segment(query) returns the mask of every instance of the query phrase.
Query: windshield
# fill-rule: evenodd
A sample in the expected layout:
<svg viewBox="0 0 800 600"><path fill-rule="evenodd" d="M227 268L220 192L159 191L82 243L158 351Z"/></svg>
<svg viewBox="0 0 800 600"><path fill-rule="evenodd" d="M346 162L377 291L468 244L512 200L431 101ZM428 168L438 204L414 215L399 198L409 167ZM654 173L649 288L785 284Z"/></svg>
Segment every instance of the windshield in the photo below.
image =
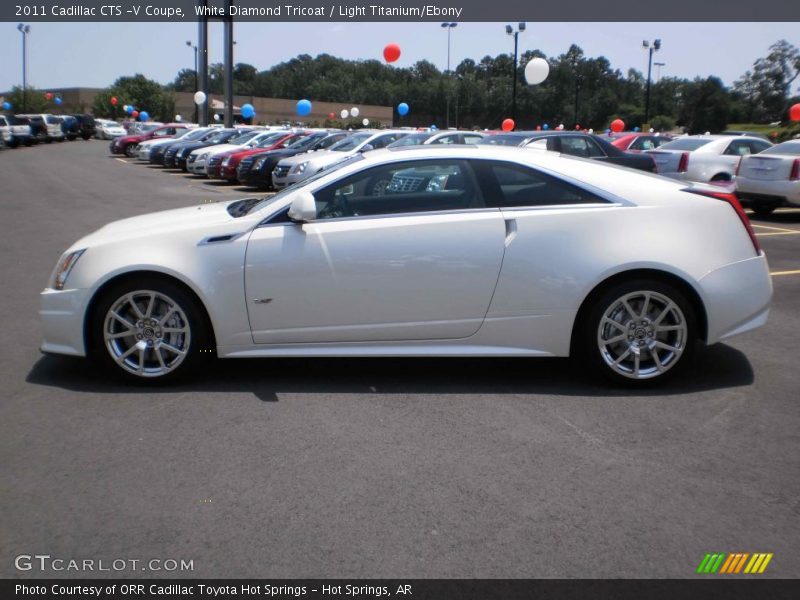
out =
<svg viewBox="0 0 800 600"><path fill-rule="evenodd" d="M796 155L800 155L800 141L788 141L769 148L761 152L760 154Z"/></svg>
<svg viewBox="0 0 800 600"><path fill-rule="evenodd" d="M248 131L242 133L231 139L229 143L238 145L243 144L251 139L261 132L255 131Z"/></svg>
<svg viewBox="0 0 800 600"><path fill-rule="evenodd" d="M330 146L329 150L334 151L339 151L344 152L353 150L363 142L374 135L370 133L361 133L359 134L355 134Z"/></svg>
<svg viewBox="0 0 800 600"><path fill-rule="evenodd" d="M665 150L676 150L693 151L709 143L714 140L707 139L685 138L669 142L660 146L660 149Z"/></svg>
<svg viewBox="0 0 800 600"><path fill-rule="evenodd" d="M276 134L269 135L259 140L256 146L260 148L270 147L285 137L286 137L286 133L278 133Z"/></svg>
<svg viewBox="0 0 800 600"><path fill-rule="evenodd" d="M142 125L141 127L141 131L145 133L152 131L161 126L159 125L154 124L150 125Z"/></svg>
<svg viewBox="0 0 800 600"><path fill-rule="evenodd" d="M275 202L284 198L287 196L296 192L333 172L356 162L364 159L363 155L356 154L326 167L304 180L281 190L274 195L256 203L244 201L246 204L235 203L229 206L228 211L232 216L237 217L256 211L260 210Z"/></svg>
<svg viewBox="0 0 800 600"><path fill-rule="evenodd" d="M208 141L214 144L218 144L224 142L228 140L232 137L238 134L238 131L224 130L214 134Z"/></svg>
<svg viewBox="0 0 800 600"><path fill-rule="evenodd" d="M286 148L294 150L299 149L299 150L308 148L313 146L323 138L324 134L316 134L312 135L304 136L294 141Z"/></svg>
<svg viewBox="0 0 800 600"><path fill-rule="evenodd" d="M428 132L425 133L417 133L405 136L388 146L390 148L417 145L421 145L435 134Z"/></svg>

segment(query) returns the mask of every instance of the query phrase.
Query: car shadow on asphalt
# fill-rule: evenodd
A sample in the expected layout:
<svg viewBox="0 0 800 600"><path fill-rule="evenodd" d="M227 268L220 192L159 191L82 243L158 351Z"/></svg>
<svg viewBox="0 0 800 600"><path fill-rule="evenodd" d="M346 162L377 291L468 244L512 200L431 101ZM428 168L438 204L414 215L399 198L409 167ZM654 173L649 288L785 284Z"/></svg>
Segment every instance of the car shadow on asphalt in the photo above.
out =
<svg viewBox="0 0 800 600"><path fill-rule="evenodd" d="M778 211L766 216L759 217L752 214L748 215L750 220L755 224L763 223L768 224L795 224L800 223L800 212L784 212Z"/></svg>
<svg viewBox="0 0 800 600"><path fill-rule="evenodd" d="M754 380L754 374L748 358L740 351L724 344L699 348L693 364L671 380L653 387L635 388L598 382L586 374L577 361L559 358L282 358L215 360L187 380L175 384L157 385L121 381L110 374L101 373L87 360L45 355L35 363L25 380L29 383L80 392L99 393L120 393L251 392L262 401L273 402L283 393L469 394L513 394L579 396L632 396L649 397L698 393L713 390L750 385Z"/></svg>

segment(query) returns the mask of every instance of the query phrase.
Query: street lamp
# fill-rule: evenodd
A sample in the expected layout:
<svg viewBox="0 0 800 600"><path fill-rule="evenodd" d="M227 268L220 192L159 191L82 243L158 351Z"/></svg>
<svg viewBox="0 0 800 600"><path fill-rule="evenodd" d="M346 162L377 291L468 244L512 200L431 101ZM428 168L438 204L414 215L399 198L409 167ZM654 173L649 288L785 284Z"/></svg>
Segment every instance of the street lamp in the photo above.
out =
<svg viewBox="0 0 800 600"><path fill-rule="evenodd" d="M445 22L441 23L441 27L447 31L447 67L444 75L449 78L450 70L451 44L451 32L458 24L454 22ZM446 91L446 130L449 126L450 92L448 82L448 87Z"/></svg>
<svg viewBox="0 0 800 600"><path fill-rule="evenodd" d="M518 44L518 35L526 30L526 22L519 22L517 30L516 30L510 25L505 25L505 30L507 35L513 36L514 40L513 80L512 95L512 107L511 116L512 120L516 121L516 99L517 77Z"/></svg>
<svg viewBox="0 0 800 600"><path fill-rule="evenodd" d="M187 40L185 45L194 49L194 88L195 92L198 91L198 45L193 45L191 41ZM197 123L198 121L198 107L195 102L195 113L194 122Z"/></svg>
<svg viewBox="0 0 800 600"><path fill-rule="evenodd" d="M27 84L26 61L26 38L30 31L30 26L19 23L17 28L22 35L22 90L22 105L23 113L26 112L27 106Z"/></svg>
<svg viewBox="0 0 800 600"><path fill-rule="evenodd" d="M655 39L652 44L652 46L648 40L643 40L642 47L648 50L648 71L646 89L646 98L645 105L644 124L648 123L649 115L650 94L651 80L651 76L653 61L653 54L661 49L661 39Z"/></svg>

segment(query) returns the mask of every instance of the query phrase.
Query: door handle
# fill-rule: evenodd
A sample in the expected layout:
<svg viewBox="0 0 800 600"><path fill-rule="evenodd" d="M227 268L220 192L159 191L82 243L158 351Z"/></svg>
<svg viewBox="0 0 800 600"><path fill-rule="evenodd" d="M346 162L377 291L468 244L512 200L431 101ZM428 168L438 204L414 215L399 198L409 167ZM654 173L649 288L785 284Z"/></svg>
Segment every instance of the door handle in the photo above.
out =
<svg viewBox="0 0 800 600"><path fill-rule="evenodd" d="M517 224L516 219L505 219L505 240L504 244L506 248L512 243L515 238L517 234Z"/></svg>

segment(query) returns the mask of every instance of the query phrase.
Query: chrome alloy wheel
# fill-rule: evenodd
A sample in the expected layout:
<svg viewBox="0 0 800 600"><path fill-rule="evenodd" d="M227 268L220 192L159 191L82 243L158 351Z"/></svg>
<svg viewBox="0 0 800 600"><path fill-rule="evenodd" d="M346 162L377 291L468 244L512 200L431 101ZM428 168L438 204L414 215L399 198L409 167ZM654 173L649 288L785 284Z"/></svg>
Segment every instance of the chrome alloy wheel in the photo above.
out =
<svg viewBox="0 0 800 600"><path fill-rule="evenodd" d="M622 376L633 379L649 379L662 375L677 363L688 342L688 328L686 318L678 305L668 297L653 291L635 291L624 295L611 303L600 320L597 335L597 341L602 358L611 369Z"/></svg>
<svg viewBox="0 0 800 600"><path fill-rule="evenodd" d="M138 290L126 294L115 301L107 313L103 324L103 334L106 347L112 358L120 367L133 374L142 377L160 377L176 369L187 356L191 340L190 325L185 312L174 300L162 293L150 290Z"/></svg>

